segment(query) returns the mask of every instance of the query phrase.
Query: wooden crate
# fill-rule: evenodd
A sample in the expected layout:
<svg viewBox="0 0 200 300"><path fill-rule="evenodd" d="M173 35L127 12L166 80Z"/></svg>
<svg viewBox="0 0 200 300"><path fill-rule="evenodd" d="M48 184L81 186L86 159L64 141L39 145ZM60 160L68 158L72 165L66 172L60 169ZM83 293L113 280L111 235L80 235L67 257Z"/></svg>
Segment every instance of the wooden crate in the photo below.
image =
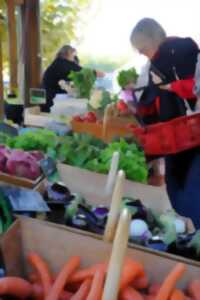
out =
<svg viewBox="0 0 200 300"><path fill-rule="evenodd" d="M95 123L83 122L78 122L74 120L72 120L71 124L73 132L83 133L87 133L106 142L111 142L113 138L118 137L123 137L132 136L132 135L131 131L127 128L128 124L131 122L125 119L110 118L108 123L107 124L105 134L105 136L103 132L103 124L99 122Z"/></svg>
<svg viewBox="0 0 200 300"><path fill-rule="evenodd" d="M44 178L44 176L42 175L35 180L31 180L26 178L20 177L15 176L0 172L0 182L5 183L7 184L16 186L21 187L32 189L37 189L37 188L42 182Z"/></svg>
<svg viewBox="0 0 200 300"><path fill-rule="evenodd" d="M49 265L52 272L57 273L68 259L72 256L81 256L81 267L87 267L92 265L109 259L112 249L112 245L101 240L89 234L67 228L65 226L57 225L24 217L20 217L2 238L1 241L1 247L8 275L17 276L21 276L28 273L29 269L26 258L28 253L35 251L45 259ZM175 257L162 257L155 253L149 253L136 247L127 249L127 256L137 261L142 262L151 282L162 282L166 276L178 261ZM200 270L199 266L194 264L190 264L189 261L185 260L187 271L178 285L183 288L193 279L199 279Z"/></svg>

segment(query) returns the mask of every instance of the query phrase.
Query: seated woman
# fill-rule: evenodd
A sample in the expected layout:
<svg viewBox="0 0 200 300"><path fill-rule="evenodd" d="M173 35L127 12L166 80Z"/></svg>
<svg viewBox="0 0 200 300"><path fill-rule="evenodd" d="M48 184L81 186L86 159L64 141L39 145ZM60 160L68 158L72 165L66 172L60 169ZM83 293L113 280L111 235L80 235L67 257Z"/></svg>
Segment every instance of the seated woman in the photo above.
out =
<svg viewBox="0 0 200 300"><path fill-rule="evenodd" d="M54 60L49 66L44 73L42 83L43 88L46 90L46 104L42 105L41 106L41 110L44 112L49 112L50 108L53 104L53 100L57 93L58 94L62 94L66 92L60 88L59 83L59 81L62 80L69 81L68 77L71 71L79 72L82 68L79 64L79 60L77 56L76 49L69 45L64 45L58 52ZM95 71L97 77L101 77L104 76L104 73L99 71Z"/></svg>

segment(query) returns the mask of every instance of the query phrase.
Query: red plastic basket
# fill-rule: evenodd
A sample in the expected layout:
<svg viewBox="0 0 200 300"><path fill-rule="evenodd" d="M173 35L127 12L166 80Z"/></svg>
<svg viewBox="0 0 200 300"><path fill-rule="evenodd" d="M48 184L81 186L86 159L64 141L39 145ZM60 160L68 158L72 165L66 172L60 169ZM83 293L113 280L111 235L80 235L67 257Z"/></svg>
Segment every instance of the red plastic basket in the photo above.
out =
<svg viewBox="0 0 200 300"><path fill-rule="evenodd" d="M133 135L137 138L144 150L147 155L162 155L173 154L199 146L200 146L200 113L194 113L193 115L180 117L167 122L150 125L144 128L132 128Z"/></svg>

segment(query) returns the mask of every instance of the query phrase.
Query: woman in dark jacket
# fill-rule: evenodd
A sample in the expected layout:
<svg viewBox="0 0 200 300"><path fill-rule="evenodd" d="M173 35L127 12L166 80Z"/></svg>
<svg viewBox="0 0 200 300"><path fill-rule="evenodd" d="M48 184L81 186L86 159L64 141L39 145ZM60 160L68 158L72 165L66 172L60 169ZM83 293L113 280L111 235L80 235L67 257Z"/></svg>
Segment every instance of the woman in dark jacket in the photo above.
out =
<svg viewBox="0 0 200 300"><path fill-rule="evenodd" d="M188 107L193 110L197 99L193 93L195 68L199 49L195 42L190 38L181 38L175 37L167 38L164 30L159 23L152 19L145 18L138 23L133 30L131 36L131 43L139 52L149 58L151 62L149 74L149 84L143 94L138 107L138 112L142 115L144 123L149 124L160 122L165 122L177 117L185 115ZM177 212L181 215L191 218L196 227L200 228L200 151L198 147L197 148L174 155L169 155L165 157L167 191L172 205ZM163 84L157 88L154 84Z"/></svg>
<svg viewBox="0 0 200 300"><path fill-rule="evenodd" d="M50 108L53 104L53 100L56 95L57 94L61 94L66 93L60 87L58 83L60 80L64 80L68 81L68 77L71 71L75 71L78 72L82 69L81 68L78 63L78 60L76 54L76 50L70 46L66 45L61 48L58 52L55 59L52 63L46 70L43 77L42 83L43 87L46 91L46 104L41 106L41 110L46 112L50 112Z"/></svg>
<svg viewBox="0 0 200 300"><path fill-rule="evenodd" d="M69 45L64 45L58 52L55 59L52 63L46 70L43 77L42 84L43 87L46 91L46 104L41 106L41 110L45 112L49 112L50 108L53 104L53 100L57 93L58 94L62 94L67 92L63 90L62 90L60 86L59 85L59 81L62 80L69 81L68 77L71 71L79 72L82 68L79 63L80 63L76 51L77 50ZM95 75L98 77L104 77L105 75L104 73L100 71L94 70Z"/></svg>

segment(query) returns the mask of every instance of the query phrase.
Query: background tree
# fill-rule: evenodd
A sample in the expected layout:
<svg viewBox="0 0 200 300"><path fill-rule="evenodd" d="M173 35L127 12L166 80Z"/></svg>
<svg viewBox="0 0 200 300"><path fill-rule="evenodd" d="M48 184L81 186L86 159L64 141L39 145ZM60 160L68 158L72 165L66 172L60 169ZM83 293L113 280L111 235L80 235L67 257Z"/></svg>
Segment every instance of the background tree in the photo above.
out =
<svg viewBox="0 0 200 300"><path fill-rule="evenodd" d="M6 4L5 0L0 0L0 39L2 43L3 53L3 57L4 67L7 66L8 60L8 38L7 23L6 8Z"/></svg>
<svg viewBox="0 0 200 300"><path fill-rule="evenodd" d="M73 44L78 42L82 36L83 32L83 22L81 22L83 15L87 13L93 0L69 0L65 1L61 0L42 0L41 3L41 26L42 30L41 32L42 36L42 40L43 62L46 66L54 56L57 50L64 44L71 43ZM79 31L81 27L81 32Z"/></svg>
<svg viewBox="0 0 200 300"><path fill-rule="evenodd" d="M82 33L84 28L80 26L81 21L83 14L87 13L93 0L41 0L41 41L43 61L43 67L45 67L53 58L57 50L64 44L77 42L81 38L80 29ZM6 0L0 0L0 30L1 38L3 42L3 52L4 66L7 66L8 58L8 44L7 27L6 4Z"/></svg>

